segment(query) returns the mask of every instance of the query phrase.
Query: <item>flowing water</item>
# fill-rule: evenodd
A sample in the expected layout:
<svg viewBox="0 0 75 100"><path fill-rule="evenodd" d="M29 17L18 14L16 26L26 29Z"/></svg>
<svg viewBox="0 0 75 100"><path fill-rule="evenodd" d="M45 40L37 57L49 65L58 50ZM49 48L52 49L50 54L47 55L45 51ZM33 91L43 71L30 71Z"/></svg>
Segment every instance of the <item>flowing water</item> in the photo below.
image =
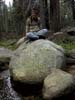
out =
<svg viewBox="0 0 75 100"><path fill-rule="evenodd" d="M10 78L9 70L8 70L1 72L1 76L3 79L3 85L1 89L0 90L0 100L21 100L21 98L14 90L11 85Z"/></svg>
<svg viewBox="0 0 75 100"><path fill-rule="evenodd" d="M2 88L0 90L0 100L41 100L43 99L39 96L29 95L31 96L24 96L24 94L23 95L21 94L20 93L25 93L23 91L19 91L21 92L19 93L14 90L12 87L12 85L10 79L10 74L9 70L5 70L5 71L0 72L0 75L3 79ZM19 85L19 89L23 89L23 87L21 84L21 88ZM35 88L35 87L34 86L34 88ZM26 91L27 93L27 90ZM35 89L35 91L36 91L36 90Z"/></svg>
<svg viewBox="0 0 75 100"><path fill-rule="evenodd" d="M11 81L10 81L10 73L9 70L5 70L5 71L0 72L0 76L3 78L2 88L0 89L0 100L43 100L42 97L39 95L38 96L35 96L36 95L24 96L24 94L22 95L22 93L24 93L24 91L20 91L20 93L15 91L14 89L12 88ZM75 100L75 93L73 92L73 93L71 93L70 95L65 96L58 98L52 100ZM19 86L19 89L23 89L25 87L22 85ZM25 90L27 92L27 89ZM36 89L34 90L36 92ZM36 88L34 87L34 88ZM27 87L28 88L28 87ZM19 91L19 90L18 90ZM39 94L40 94L40 93Z"/></svg>

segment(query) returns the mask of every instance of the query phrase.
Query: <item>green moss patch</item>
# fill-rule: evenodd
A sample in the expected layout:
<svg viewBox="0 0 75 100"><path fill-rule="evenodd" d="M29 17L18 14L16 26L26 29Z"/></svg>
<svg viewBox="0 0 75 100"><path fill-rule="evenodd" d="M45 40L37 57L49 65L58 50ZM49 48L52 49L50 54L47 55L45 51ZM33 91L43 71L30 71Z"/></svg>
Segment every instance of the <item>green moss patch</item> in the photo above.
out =
<svg viewBox="0 0 75 100"><path fill-rule="evenodd" d="M1 40L0 43L0 47L4 47L9 49L14 50L16 49L16 41L18 40L14 39L9 39L11 40Z"/></svg>

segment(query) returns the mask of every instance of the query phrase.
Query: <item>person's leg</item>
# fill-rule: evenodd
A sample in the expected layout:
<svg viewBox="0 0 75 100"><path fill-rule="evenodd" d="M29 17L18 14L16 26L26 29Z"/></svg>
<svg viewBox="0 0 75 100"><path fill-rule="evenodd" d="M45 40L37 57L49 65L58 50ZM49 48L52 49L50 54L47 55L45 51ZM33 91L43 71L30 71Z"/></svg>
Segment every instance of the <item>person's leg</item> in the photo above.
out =
<svg viewBox="0 0 75 100"><path fill-rule="evenodd" d="M27 32L29 33L26 33L26 37L31 40L35 40L39 39L39 35L38 37L35 33L31 32Z"/></svg>
<svg viewBox="0 0 75 100"><path fill-rule="evenodd" d="M46 37L48 34L48 30L47 29L43 29L39 31L36 33L36 35Z"/></svg>

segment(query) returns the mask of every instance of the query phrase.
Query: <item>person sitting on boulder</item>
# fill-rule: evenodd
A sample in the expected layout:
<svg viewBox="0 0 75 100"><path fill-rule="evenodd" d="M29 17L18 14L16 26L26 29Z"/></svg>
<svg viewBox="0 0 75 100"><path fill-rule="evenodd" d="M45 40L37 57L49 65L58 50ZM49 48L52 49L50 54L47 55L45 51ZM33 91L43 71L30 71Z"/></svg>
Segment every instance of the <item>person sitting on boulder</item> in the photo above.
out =
<svg viewBox="0 0 75 100"><path fill-rule="evenodd" d="M39 15L39 11L38 8L34 7L33 7L31 11L31 16L27 19L26 26L26 37L31 40L45 39L47 37L48 31L47 29L42 29L41 27L41 23Z"/></svg>

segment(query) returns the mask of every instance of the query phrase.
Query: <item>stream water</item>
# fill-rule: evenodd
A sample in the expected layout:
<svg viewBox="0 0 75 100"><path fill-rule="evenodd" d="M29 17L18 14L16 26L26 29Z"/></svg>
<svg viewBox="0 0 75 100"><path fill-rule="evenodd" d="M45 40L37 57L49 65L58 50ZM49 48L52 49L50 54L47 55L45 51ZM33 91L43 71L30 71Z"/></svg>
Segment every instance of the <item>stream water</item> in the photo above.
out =
<svg viewBox="0 0 75 100"><path fill-rule="evenodd" d="M10 80L10 75L9 70L7 70L2 72L1 71L1 76L3 79L3 85L1 89L0 90L0 100L21 100L21 97L16 93L12 87Z"/></svg>
<svg viewBox="0 0 75 100"><path fill-rule="evenodd" d="M0 76L3 78L3 82L2 87L0 90L0 100L41 100L43 99L39 96L29 95L31 96L24 96L24 93L23 95L15 91L12 86L10 79L10 74L9 70L5 70L5 71L0 72ZM24 87L22 86L18 88L20 88L20 89ZM25 92L21 91L19 92L23 93ZM27 93L27 90L26 91Z"/></svg>
<svg viewBox="0 0 75 100"><path fill-rule="evenodd" d="M18 92L15 91L12 87L10 79L10 74L9 70L5 70L5 71L0 72L0 75L3 79L3 85L1 89L0 90L0 100L43 100L41 96L36 96L32 95L28 96L27 97L23 95ZM52 100L75 100L75 93L74 92L69 95L62 97L54 99ZM23 86L22 85L22 87L23 87ZM21 87L20 86L20 88L21 88ZM27 90L26 91L27 93ZM35 91L36 91L36 90L35 89ZM23 91L22 90L22 92L23 92Z"/></svg>

